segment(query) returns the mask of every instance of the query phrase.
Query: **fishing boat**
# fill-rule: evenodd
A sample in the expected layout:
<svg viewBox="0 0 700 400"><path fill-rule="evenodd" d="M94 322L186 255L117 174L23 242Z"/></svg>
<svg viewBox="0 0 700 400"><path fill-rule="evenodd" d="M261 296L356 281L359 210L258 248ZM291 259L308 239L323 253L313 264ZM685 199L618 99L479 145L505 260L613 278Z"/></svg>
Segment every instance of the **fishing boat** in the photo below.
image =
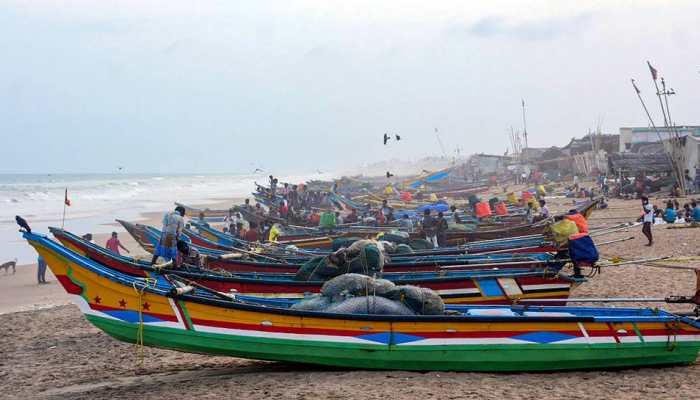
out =
<svg viewBox="0 0 700 400"><path fill-rule="evenodd" d="M475 371L535 371L612 368L694 363L700 349L700 324L695 320L656 309L517 306L466 306L449 308L450 315L420 315L410 316L347 314L292 310L266 302L239 299L209 290L196 290L178 294L165 277L140 278L120 273L81 256L42 235L24 232L23 236L46 261L49 267L90 323L120 341L187 352L277 361L288 361L340 367L372 369Z"/></svg>
<svg viewBox="0 0 700 400"><path fill-rule="evenodd" d="M533 268L512 266L507 269L478 269L463 271L423 272L404 272L384 273L383 277L397 284L407 284L434 289L448 304L509 304L520 299L566 299L572 286L583 281L559 273L557 268ZM324 281L296 281L293 274L249 273L239 272L235 274L221 273L193 268L181 268L167 271L173 274L226 293L234 291L242 295L269 298L300 299L311 293L319 293ZM117 271L136 276L147 277L155 270L149 263L124 256L118 255L69 233L53 228L52 232L56 238L72 251Z"/></svg>
<svg viewBox="0 0 700 400"><path fill-rule="evenodd" d="M385 266L385 272L406 272L439 271L445 269L459 270L478 269L507 269L513 266L517 268L557 267L561 263L554 259L552 254L547 252L540 253L512 254L500 253L496 254L451 255L406 256L398 255L393 257ZM240 258L242 249L230 248L226 251L210 247L205 247L192 243L196 250L206 257L204 261L209 268L220 269L235 273L246 272L260 272L295 273L310 257L273 257L262 254L247 252L254 260ZM120 221L145 250L152 254L160 239L160 231L153 227ZM186 234L185 239L192 240L191 234ZM197 242L202 243L208 240L200 238Z"/></svg>
<svg viewBox="0 0 700 400"><path fill-rule="evenodd" d="M175 202L175 206L183 207L185 210L185 216L192 218L197 218L203 215L206 218L212 218L221 220L229 214L229 210L206 209L198 208L186 205L181 203Z"/></svg>
<svg viewBox="0 0 700 400"><path fill-rule="evenodd" d="M553 253L557 252L558 246L550 240L547 240L542 234L509 238L477 241L458 246L444 247L435 249L415 250L409 254L417 256L440 255L475 254L482 253L544 253L548 252ZM197 230L197 235L211 242L221 245L231 247L249 247L250 243L232 236L207 225L201 224L191 220L189 224ZM314 252L314 254L323 254L329 251L323 252ZM367 235L367 237L374 237L374 235Z"/></svg>

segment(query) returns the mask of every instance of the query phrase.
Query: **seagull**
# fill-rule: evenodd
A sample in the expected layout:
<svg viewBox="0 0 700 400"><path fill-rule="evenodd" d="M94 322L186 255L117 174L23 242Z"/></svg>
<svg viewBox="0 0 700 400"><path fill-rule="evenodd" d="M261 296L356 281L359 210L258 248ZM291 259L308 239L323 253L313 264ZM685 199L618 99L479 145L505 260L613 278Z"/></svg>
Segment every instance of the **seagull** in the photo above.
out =
<svg viewBox="0 0 700 400"><path fill-rule="evenodd" d="M385 133L383 136L383 144L386 145L388 141L389 139L390 141L390 136L387 136L389 135Z"/></svg>
<svg viewBox="0 0 700 400"><path fill-rule="evenodd" d="M123 167L122 166L118 166L118 170L121 171L123 170Z"/></svg>
<svg viewBox="0 0 700 400"><path fill-rule="evenodd" d="M256 168L253 172L253 173L264 172L262 169L258 168Z"/></svg>
<svg viewBox="0 0 700 400"><path fill-rule="evenodd" d="M26 220L21 217L17 215L15 218L17 224L22 228L28 233L31 233L31 229Z"/></svg>

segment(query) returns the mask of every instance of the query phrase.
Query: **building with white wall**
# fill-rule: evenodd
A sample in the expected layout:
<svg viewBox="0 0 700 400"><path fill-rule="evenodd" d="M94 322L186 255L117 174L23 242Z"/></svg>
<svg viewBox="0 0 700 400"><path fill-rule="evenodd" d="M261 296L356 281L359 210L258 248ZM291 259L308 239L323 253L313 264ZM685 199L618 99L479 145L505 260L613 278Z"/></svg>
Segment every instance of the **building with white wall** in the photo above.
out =
<svg viewBox="0 0 700 400"><path fill-rule="evenodd" d="M669 139L672 134L671 128L659 127L656 129L649 127L620 127L619 152L635 152L639 146L651 143L657 143ZM700 126L679 126L675 128L682 137L688 136L700 138Z"/></svg>

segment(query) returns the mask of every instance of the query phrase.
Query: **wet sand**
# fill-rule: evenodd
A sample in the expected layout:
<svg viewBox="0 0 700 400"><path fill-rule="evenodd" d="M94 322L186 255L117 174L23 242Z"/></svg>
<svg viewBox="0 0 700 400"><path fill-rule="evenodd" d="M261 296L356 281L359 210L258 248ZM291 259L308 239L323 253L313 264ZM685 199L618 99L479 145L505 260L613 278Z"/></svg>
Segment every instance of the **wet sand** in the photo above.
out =
<svg viewBox="0 0 700 400"><path fill-rule="evenodd" d="M374 399L398 398L445 399L609 399L670 399L697 398L700 388L700 365L601 371L508 374L375 371L358 371L284 363L253 361L233 358L204 356L146 348L143 369L137 365L136 347L112 339L88 323L73 304L54 308L0 315L0 329L4 343L0 352L0 392L7 398L90 399L158 399L168 397L271 399L338 399L351 398ZM630 265L603 268L602 273L576 289L572 297L661 297L669 295L693 295L695 290L695 277L692 271L675 270ZM655 226L655 247L645 247L641 227L600 237L598 242L633 236L633 240L600 247L600 252L609 257L638 258L660 256L698 256L700 228L671 230L663 226ZM596 211L589 222L591 226L612 225L618 222L633 220L640 214L639 201L610 201L610 209ZM571 200L557 199L551 201L554 210L569 208ZM686 305L655 305L667 309L690 311L693 307ZM40 287L53 291L60 288L55 284ZM700 266L700 262L694 261L688 265Z"/></svg>

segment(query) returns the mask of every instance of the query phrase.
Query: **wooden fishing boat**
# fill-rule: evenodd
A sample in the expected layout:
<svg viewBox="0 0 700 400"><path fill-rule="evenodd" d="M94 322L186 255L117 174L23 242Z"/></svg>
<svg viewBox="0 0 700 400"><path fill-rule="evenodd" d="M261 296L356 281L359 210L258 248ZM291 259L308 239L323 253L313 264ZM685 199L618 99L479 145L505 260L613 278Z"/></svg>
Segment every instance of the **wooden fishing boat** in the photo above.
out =
<svg viewBox="0 0 700 400"><path fill-rule="evenodd" d="M509 306L480 306L450 307L451 315L428 316L350 315L284 309L254 302L223 298L205 290L176 295L165 279L136 278L106 268L40 235L25 232L24 237L46 261L54 274L90 323L118 340L187 352L277 361L287 361L353 368L376 369L480 371L531 371L610 368L694 363L700 349L700 324L695 320L654 309Z"/></svg>
<svg viewBox="0 0 700 400"><path fill-rule="evenodd" d="M152 254L158 243L160 238L160 231L156 228L141 224L116 219L137 242L142 247ZM231 246L224 246L203 237L190 230L185 230L185 235L186 239L191 241L194 237L194 244L201 253L206 254L216 255L232 251ZM294 245L299 248L326 249L331 248L334 237L317 237L309 239L285 242L279 243L285 245Z"/></svg>
<svg viewBox="0 0 700 400"><path fill-rule="evenodd" d="M514 254L500 253L498 254L484 254L445 256L392 256L392 260L385 264L384 270L388 272L406 272L439 271L443 269L461 270L478 269L507 269L513 266L517 268L536 268L545 266L552 267L561 266L558 261L553 260L551 253L538 253ZM246 260L230 256L242 250L232 248L227 251L192 244L200 253L206 256L205 263L208 268L225 270L234 273L244 272L279 273L295 273L309 257L281 257L277 258L266 256L261 254L252 256L265 260ZM127 223L123 222L127 229L142 246L146 250L152 253L160 238L160 230L144 225Z"/></svg>
<svg viewBox="0 0 700 400"><path fill-rule="evenodd" d="M559 247L551 241L546 239L543 235L527 235L527 236L490 240L486 240L471 242L464 245L422 250L415 250L409 254L417 256L492 253L556 253ZM220 245L232 247L241 247L248 248L251 244L241 239L238 239L228 234L206 225L191 221L190 224L197 229L197 234L203 238ZM330 252L327 250L323 251L314 252L314 254L322 254Z"/></svg>
<svg viewBox="0 0 700 400"><path fill-rule="evenodd" d="M581 281L559 274L556 268L547 269L542 267L534 269L523 266L519 268L513 267L506 269L477 269L464 271L434 272L403 272L385 273L383 277L397 284L406 284L430 288L436 291L447 304L509 304L518 299L560 299L568 297L572 285ZM309 293L319 293L323 282L319 281L295 281L292 274L238 273L234 275L216 273L194 269L177 269L169 272L223 292L235 291L248 296L296 299L302 298ZM118 255L69 233L53 228L52 232L56 238L72 251L117 271L136 276L148 276L153 270L149 263L124 256Z"/></svg>
<svg viewBox="0 0 700 400"><path fill-rule="evenodd" d="M197 208L186 205L181 203L175 202L174 204L177 206L182 206L185 210L185 216L192 218L198 218L202 214L207 218L214 218L223 220L223 218L227 216L230 210L205 209Z"/></svg>

